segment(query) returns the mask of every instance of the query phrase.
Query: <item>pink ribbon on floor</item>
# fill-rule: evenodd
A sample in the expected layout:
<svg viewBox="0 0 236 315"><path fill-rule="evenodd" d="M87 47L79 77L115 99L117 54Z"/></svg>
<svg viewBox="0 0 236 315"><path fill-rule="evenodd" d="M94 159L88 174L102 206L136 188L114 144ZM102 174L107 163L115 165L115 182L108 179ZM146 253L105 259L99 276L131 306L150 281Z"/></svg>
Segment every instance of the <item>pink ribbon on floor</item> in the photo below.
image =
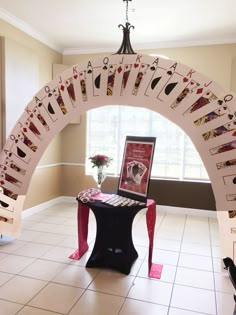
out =
<svg viewBox="0 0 236 315"><path fill-rule="evenodd" d="M152 263L153 246L154 238L155 227L156 217L156 204L154 200L148 198L147 203L147 207L148 209L146 213L146 221L149 239L149 245L148 268L148 273L149 277L153 278L160 279L163 267L164 266L160 264L156 264ZM68 257L72 259L79 260L83 256L88 249L88 245L87 240L88 233L89 209L88 205L78 202L77 224L78 228L78 248L73 254ZM102 200L110 195L101 193L100 193L93 197L98 200Z"/></svg>

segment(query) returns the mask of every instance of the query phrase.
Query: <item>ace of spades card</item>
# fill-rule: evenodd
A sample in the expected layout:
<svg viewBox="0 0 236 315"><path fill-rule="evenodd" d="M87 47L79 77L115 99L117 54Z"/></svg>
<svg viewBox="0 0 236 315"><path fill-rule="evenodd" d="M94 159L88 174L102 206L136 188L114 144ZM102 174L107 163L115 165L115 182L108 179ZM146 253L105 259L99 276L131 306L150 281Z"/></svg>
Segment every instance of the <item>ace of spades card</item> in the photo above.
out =
<svg viewBox="0 0 236 315"><path fill-rule="evenodd" d="M175 62L169 60L163 59L158 59L157 64L152 64L150 67L149 74L151 74L150 80L144 92L145 95L151 97L158 97L158 96L161 92L163 88L171 78L176 71L177 65L179 65ZM170 85L171 89L173 89L175 85L174 81L171 86Z"/></svg>

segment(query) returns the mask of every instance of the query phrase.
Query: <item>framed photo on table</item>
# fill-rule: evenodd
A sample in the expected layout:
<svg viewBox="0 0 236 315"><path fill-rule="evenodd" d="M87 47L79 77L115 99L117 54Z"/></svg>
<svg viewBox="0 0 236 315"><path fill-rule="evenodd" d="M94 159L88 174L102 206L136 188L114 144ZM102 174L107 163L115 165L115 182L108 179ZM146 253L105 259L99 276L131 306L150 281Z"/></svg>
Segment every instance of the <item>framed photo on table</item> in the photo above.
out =
<svg viewBox="0 0 236 315"><path fill-rule="evenodd" d="M154 137L141 137L127 136L126 138L124 151L120 177L118 187L118 195L119 195L143 202L146 202L147 198L150 179L152 165L155 146L156 138Z"/></svg>

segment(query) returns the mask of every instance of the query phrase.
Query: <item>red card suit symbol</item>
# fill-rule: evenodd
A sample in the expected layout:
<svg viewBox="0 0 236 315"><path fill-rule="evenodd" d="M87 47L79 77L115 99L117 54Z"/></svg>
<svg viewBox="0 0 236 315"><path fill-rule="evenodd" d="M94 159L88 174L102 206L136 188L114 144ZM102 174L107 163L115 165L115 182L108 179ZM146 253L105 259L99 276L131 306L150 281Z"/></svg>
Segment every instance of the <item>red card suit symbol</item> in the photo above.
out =
<svg viewBox="0 0 236 315"><path fill-rule="evenodd" d="M183 80L184 84L186 82L188 82L188 78L186 77L184 77ZM191 81L191 83L192 83L192 82Z"/></svg>
<svg viewBox="0 0 236 315"><path fill-rule="evenodd" d="M101 88L100 87L101 75L100 73L96 78L94 83L97 89Z"/></svg>
<svg viewBox="0 0 236 315"><path fill-rule="evenodd" d="M194 85L194 82L192 80L190 84L193 85Z"/></svg>
<svg viewBox="0 0 236 315"><path fill-rule="evenodd" d="M77 73L75 76L74 74L74 79L77 79L78 77Z"/></svg>
<svg viewBox="0 0 236 315"><path fill-rule="evenodd" d="M30 114L30 118L33 118L33 114Z"/></svg>
<svg viewBox="0 0 236 315"><path fill-rule="evenodd" d="M64 90L64 86L62 84L60 88L63 92Z"/></svg>
<svg viewBox="0 0 236 315"><path fill-rule="evenodd" d="M138 66L137 62L136 64L135 62L134 67L137 68Z"/></svg>
<svg viewBox="0 0 236 315"><path fill-rule="evenodd" d="M176 83L171 83L166 86L165 90L165 94L168 95L169 95L176 86L178 83L179 82L174 82Z"/></svg>
<svg viewBox="0 0 236 315"><path fill-rule="evenodd" d="M233 132L232 136L236 136L236 131L234 132Z"/></svg>
<svg viewBox="0 0 236 315"><path fill-rule="evenodd" d="M198 90L197 88L197 93L195 94L199 94L202 93L203 89L204 88L199 88Z"/></svg>
<svg viewBox="0 0 236 315"><path fill-rule="evenodd" d="M6 183L4 181L0 181L0 184L3 185Z"/></svg>
<svg viewBox="0 0 236 315"><path fill-rule="evenodd" d="M120 65L117 70L119 74L122 70L122 67Z"/></svg>
<svg viewBox="0 0 236 315"><path fill-rule="evenodd" d="M51 104L49 102L48 106L48 110L50 114L55 114L55 113Z"/></svg>
<svg viewBox="0 0 236 315"><path fill-rule="evenodd" d="M27 132L27 128L23 128L23 131L26 132Z"/></svg>
<svg viewBox="0 0 236 315"><path fill-rule="evenodd" d="M161 78L162 77L158 77L154 79L151 84L151 89L153 90L156 86L160 80Z"/></svg>
<svg viewBox="0 0 236 315"><path fill-rule="evenodd" d="M26 155L25 152L23 152L18 146L17 148L17 152L18 156L22 157L20 158L25 158Z"/></svg>

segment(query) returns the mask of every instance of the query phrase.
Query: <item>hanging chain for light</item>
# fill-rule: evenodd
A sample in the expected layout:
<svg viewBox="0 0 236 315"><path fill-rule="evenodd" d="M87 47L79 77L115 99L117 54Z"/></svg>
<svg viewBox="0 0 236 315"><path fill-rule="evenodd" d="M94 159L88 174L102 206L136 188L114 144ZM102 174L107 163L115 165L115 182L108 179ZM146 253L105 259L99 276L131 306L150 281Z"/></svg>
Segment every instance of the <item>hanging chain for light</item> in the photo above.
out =
<svg viewBox="0 0 236 315"><path fill-rule="evenodd" d="M128 2L133 0L123 0L123 2L126 2L126 21L125 26L121 24L118 25L118 27L122 27L123 29L123 40L120 49L118 50L116 54L136 54L133 50L131 45L130 38L130 29L133 28L134 30L134 26L129 23L128 14Z"/></svg>
<svg viewBox="0 0 236 315"><path fill-rule="evenodd" d="M130 23L129 22L128 15L128 2L132 0L124 0L122 1L126 1L126 22Z"/></svg>

